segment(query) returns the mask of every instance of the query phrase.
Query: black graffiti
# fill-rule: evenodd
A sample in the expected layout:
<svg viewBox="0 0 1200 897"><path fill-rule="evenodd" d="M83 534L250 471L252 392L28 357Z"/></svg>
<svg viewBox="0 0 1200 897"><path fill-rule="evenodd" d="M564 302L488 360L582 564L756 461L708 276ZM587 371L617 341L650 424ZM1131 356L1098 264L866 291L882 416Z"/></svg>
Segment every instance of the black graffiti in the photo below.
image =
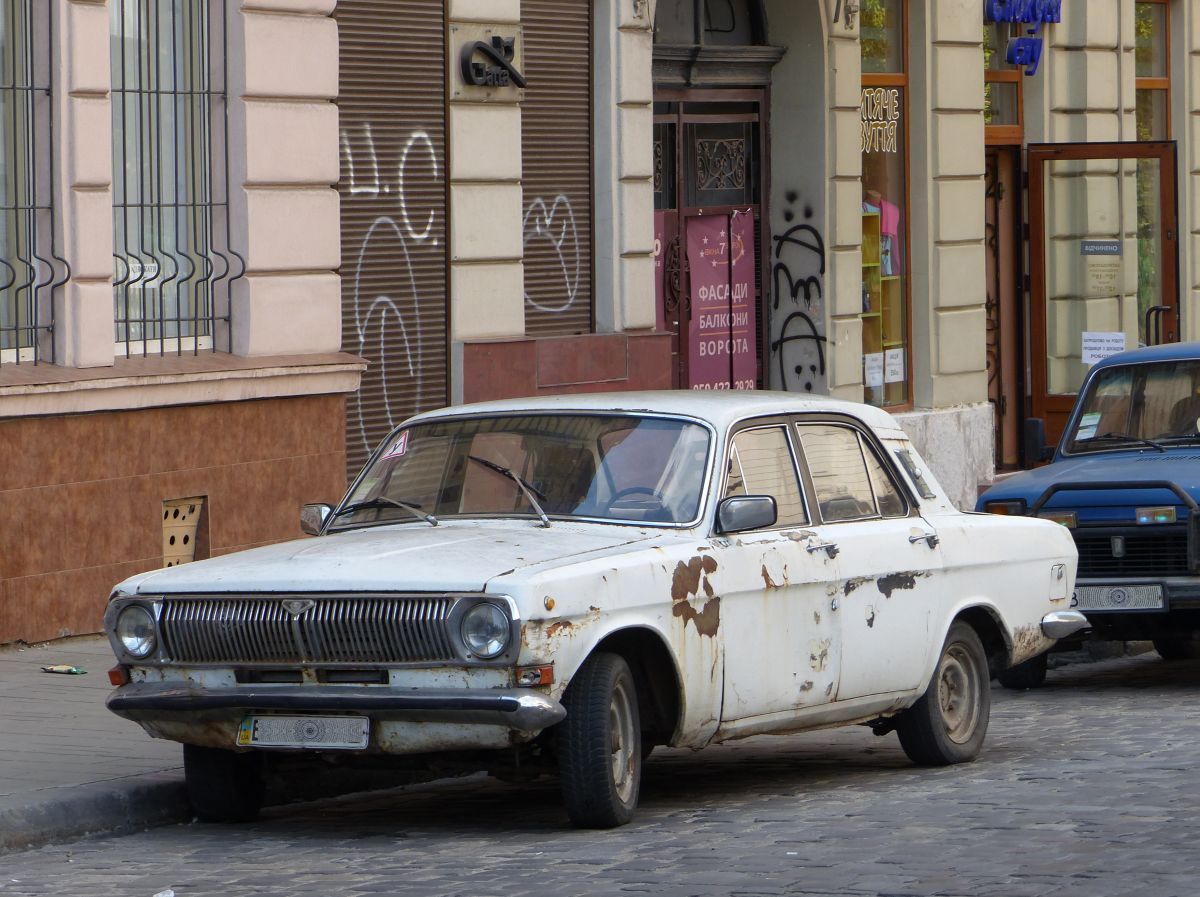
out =
<svg viewBox="0 0 1200 897"><path fill-rule="evenodd" d="M821 334L812 318L806 312L793 312L787 317L782 328L780 337L771 343L771 351L778 359L781 384L785 391L794 391L790 373L797 375L803 382L804 392L812 392L814 387L812 378L826 374L825 349L827 338ZM791 343L811 343L815 349L817 362L813 364L801 364L794 365L793 372L788 371L783 347ZM793 332L793 323L803 328L797 332Z"/></svg>
<svg viewBox="0 0 1200 897"><path fill-rule="evenodd" d="M813 304L823 299L823 279L826 272L826 247L820 231L811 223L799 223L772 239L775 245L772 275L774 292L773 310L778 311L785 295L798 310L789 313L779 333L779 337L771 343L771 349L778 359L781 389L790 390L800 386L806 392L814 391L814 380L826 374L825 340L812 315L822 316L824 312ZM815 358L808 352L803 353L802 363L793 365L789 372L783 348L794 342L815 351ZM799 198L793 190L784 195L789 205L782 215L787 223L796 219L791 207ZM815 213L811 206L805 206L804 218L810 221ZM789 247L796 247L786 259L783 252ZM799 381L793 381L793 374L799 377Z"/></svg>

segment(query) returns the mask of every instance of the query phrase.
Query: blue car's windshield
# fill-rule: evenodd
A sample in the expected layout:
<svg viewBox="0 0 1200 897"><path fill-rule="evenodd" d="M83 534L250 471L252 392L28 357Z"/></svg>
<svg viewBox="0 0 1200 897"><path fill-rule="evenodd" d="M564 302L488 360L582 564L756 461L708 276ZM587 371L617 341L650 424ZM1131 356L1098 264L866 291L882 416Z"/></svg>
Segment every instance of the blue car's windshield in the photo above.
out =
<svg viewBox="0 0 1200 897"><path fill-rule="evenodd" d="M1180 360L1160 363L1116 366L1102 370L1092 379L1079 402L1080 412L1074 423L1065 447L1066 454L1121 448L1144 448L1159 449L1171 443L1200 441L1200 360Z"/></svg>
<svg viewBox="0 0 1200 897"><path fill-rule="evenodd" d="M337 529L380 523L419 522L422 513L437 518L493 516L575 517L644 523L682 524L692 522L698 516L708 459L710 432L702 426L682 420L628 415L565 413L438 420L417 424L391 435L371 462L365 474L343 504L332 528Z"/></svg>

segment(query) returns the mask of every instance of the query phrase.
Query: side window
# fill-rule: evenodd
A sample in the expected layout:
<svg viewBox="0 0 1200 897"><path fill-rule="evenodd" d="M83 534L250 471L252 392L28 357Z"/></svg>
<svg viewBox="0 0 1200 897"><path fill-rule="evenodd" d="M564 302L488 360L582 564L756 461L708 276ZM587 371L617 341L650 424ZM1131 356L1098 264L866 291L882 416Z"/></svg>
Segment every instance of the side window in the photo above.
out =
<svg viewBox="0 0 1200 897"><path fill-rule="evenodd" d="M880 517L904 517L907 513L905 501L881 463L869 446L864 445L858 431L848 427L826 424L798 425L799 437L813 482L822 517L825 522L838 522Z"/></svg>
<svg viewBox="0 0 1200 897"><path fill-rule="evenodd" d="M728 458L727 481L724 497L744 495L772 495L776 500L778 512L777 526L805 525L808 520L801 494L795 465L785 429L779 426L742 430L734 436Z"/></svg>

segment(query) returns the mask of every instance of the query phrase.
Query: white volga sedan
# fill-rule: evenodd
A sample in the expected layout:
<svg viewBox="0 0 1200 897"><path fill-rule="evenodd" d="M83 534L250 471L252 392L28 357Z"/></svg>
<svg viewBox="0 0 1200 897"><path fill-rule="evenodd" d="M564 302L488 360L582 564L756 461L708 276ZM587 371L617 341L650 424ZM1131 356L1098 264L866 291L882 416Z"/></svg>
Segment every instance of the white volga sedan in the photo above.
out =
<svg viewBox="0 0 1200 897"><path fill-rule="evenodd" d="M885 412L857 404L764 392L700 393L682 391L525 399L450 408L414 417L387 436L339 505L307 505L301 523L311 538L135 576L115 589L104 622L119 662L108 706L155 736L183 742L187 787L202 820L247 821L259 812L266 766L306 751L340 763L453 761L496 771L508 766L558 773L567 814L577 826L606 827L627 823L636 809L644 760L656 744L697 749L732 738L860 723L897 734L909 758L927 766L971 761L980 751L989 721L989 679L1087 624L1069 609L1077 554L1068 531L1049 521L961 513L955 510L896 422Z"/></svg>

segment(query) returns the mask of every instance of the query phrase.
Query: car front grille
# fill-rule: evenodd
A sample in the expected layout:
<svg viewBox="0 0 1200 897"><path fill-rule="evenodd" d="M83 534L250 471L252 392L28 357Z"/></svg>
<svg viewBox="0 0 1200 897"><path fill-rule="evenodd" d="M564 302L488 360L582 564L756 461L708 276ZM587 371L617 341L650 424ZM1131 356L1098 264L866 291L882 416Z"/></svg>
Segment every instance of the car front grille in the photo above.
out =
<svg viewBox="0 0 1200 897"><path fill-rule="evenodd" d="M1073 533L1079 554L1078 578L1083 579L1134 577L1148 577L1189 576L1187 531L1185 527L1162 528L1149 527L1118 532L1092 533L1077 529ZM1123 539L1123 557L1116 556L1121 550L1114 551L1113 537Z"/></svg>
<svg viewBox="0 0 1200 897"><path fill-rule="evenodd" d="M448 635L447 622L456 599L449 596L261 596L195 596L164 599L159 625L166 656L172 661L187 664L384 664L451 661L456 657Z"/></svg>

